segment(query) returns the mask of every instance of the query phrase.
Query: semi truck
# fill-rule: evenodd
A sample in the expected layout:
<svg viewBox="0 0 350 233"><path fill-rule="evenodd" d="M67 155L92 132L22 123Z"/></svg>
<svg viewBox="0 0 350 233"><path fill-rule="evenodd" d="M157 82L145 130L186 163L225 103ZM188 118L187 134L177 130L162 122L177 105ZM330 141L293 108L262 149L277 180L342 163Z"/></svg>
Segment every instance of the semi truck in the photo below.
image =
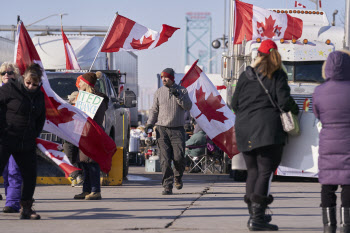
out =
<svg viewBox="0 0 350 233"><path fill-rule="evenodd" d="M285 147L281 165L277 170L277 175L312 177L317 177L318 169L317 158L318 160L318 136L320 128L319 124L312 111L312 95L316 87L323 82L322 73L322 66L328 55L333 51L342 49L344 46L344 27L331 26L324 11L321 10L269 9L279 14L287 13L294 17L297 17L303 20L303 31L300 38L289 40L269 38L257 38L253 40L243 41L242 44L234 44L230 40L228 51L222 55L222 62L221 75L227 88L227 102L230 107L231 101L236 83L240 75L252 62L256 58L258 49L261 42L265 39L273 39L278 46L278 50L281 56L285 70L288 76L288 82L291 89L291 94L298 105L300 110L299 116L301 132L300 136L289 136L288 141ZM246 167L242 155L238 154L231 160L234 178L238 180L242 178ZM234 0L230 0L230 34L229 38L233 38L234 20Z"/></svg>

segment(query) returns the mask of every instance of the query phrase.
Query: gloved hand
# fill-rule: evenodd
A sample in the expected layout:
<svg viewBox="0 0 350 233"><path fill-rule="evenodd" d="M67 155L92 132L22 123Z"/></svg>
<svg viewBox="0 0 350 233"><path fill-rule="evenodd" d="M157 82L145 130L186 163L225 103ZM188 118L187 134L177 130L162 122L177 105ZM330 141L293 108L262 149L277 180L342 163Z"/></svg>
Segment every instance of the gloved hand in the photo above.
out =
<svg viewBox="0 0 350 233"><path fill-rule="evenodd" d="M169 89L170 93L176 97L179 97L180 93L179 89L178 89L174 87L170 87Z"/></svg>
<svg viewBox="0 0 350 233"><path fill-rule="evenodd" d="M152 133L153 131L153 125L151 124L147 124L145 128L145 132L146 134L150 132L149 131L150 129Z"/></svg>

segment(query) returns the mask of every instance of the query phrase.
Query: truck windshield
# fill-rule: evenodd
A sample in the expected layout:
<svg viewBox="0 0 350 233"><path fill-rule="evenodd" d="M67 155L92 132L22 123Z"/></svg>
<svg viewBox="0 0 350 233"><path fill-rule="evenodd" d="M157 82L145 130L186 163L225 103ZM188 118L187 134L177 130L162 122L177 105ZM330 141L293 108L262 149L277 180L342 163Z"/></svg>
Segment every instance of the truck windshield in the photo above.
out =
<svg viewBox="0 0 350 233"><path fill-rule="evenodd" d="M76 86L76 78L82 74L76 73L47 73L47 76L51 87L54 91L55 93L59 95L62 99L67 100L69 95L73 92L78 90ZM95 89L105 94L106 92L105 86L103 80L99 78L95 86Z"/></svg>
<svg viewBox="0 0 350 233"><path fill-rule="evenodd" d="M325 61L319 61L297 62L291 62L283 61L283 63L287 71L288 79L288 81L301 82L309 82L320 83L324 82L324 80L322 76L322 66L324 62Z"/></svg>

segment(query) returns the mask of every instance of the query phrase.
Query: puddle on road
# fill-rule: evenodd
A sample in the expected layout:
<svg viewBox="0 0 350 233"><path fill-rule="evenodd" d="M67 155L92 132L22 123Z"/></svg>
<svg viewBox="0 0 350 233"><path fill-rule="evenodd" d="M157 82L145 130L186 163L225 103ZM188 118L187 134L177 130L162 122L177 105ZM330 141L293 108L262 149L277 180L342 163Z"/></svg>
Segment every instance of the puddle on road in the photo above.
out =
<svg viewBox="0 0 350 233"><path fill-rule="evenodd" d="M132 175L127 175L127 179L130 181L149 181L152 179L147 177L142 176Z"/></svg>

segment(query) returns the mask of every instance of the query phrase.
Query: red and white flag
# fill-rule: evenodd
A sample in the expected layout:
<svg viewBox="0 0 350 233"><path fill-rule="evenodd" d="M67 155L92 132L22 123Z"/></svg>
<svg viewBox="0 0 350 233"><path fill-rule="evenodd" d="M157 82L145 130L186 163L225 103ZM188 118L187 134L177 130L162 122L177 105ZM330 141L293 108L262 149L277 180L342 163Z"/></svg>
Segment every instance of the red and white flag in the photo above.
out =
<svg viewBox="0 0 350 233"><path fill-rule="evenodd" d="M81 68L78 63L75 53L70 43L63 30L63 27L61 27L63 41L64 45L66 61L66 69L69 70L80 70Z"/></svg>
<svg viewBox="0 0 350 233"><path fill-rule="evenodd" d="M306 6L302 4L297 1L295 1L295 7L297 8L298 7L302 8L306 8Z"/></svg>
<svg viewBox="0 0 350 233"><path fill-rule="evenodd" d="M41 88L45 96L46 118L44 129L45 130L54 134L61 138L70 142L76 146L89 157L99 164L102 171L108 173L111 168L112 157L116 152L117 148L115 143L104 131L100 126L83 112L77 108L67 103L54 92L51 88L45 72L43 72L42 81L43 84ZM24 72L26 67L30 64L35 63L39 64L42 68L44 70L41 60L29 35L22 22L20 21L18 25L15 46L15 62L19 68L22 75Z"/></svg>
<svg viewBox="0 0 350 233"><path fill-rule="evenodd" d="M150 29L135 22L127 18L120 15L116 15L106 35L105 39L101 48L101 52L117 52L121 50L131 51L147 49L152 49L162 44L168 40L178 28L172 27L168 25L163 24L160 32L155 31Z"/></svg>
<svg viewBox="0 0 350 233"><path fill-rule="evenodd" d="M231 158L240 152L237 149L234 124L235 124L235 116L231 110L228 107L216 88L206 75L197 65L198 59L192 66L183 78L180 84L185 87L188 91L189 96L193 104L190 112L191 114L199 125L207 134L210 139Z"/></svg>
<svg viewBox="0 0 350 233"><path fill-rule="evenodd" d="M65 153L60 151L62 146L59 144L49 141L38 138L36 140L37 146L44 154L54 162L64 171L65 175L67 179L71 173L75 171L82 170L78 168L73 166L69 160Z"/></svg>
<svg viewBox="0 0 350 233"><path fill-rule="evenodd" d="M241 44L244 39L248 40L247 41L258 38L265 39L279 39L283 38L288 40L293 39L297 39L301 37L302 33L303 26L303 22L300 18L293 17L288 14L284 13L278 13L265 9L258 7L257 6L239 1L234 1L235 5L235 13L234 44Z"/></svg>

